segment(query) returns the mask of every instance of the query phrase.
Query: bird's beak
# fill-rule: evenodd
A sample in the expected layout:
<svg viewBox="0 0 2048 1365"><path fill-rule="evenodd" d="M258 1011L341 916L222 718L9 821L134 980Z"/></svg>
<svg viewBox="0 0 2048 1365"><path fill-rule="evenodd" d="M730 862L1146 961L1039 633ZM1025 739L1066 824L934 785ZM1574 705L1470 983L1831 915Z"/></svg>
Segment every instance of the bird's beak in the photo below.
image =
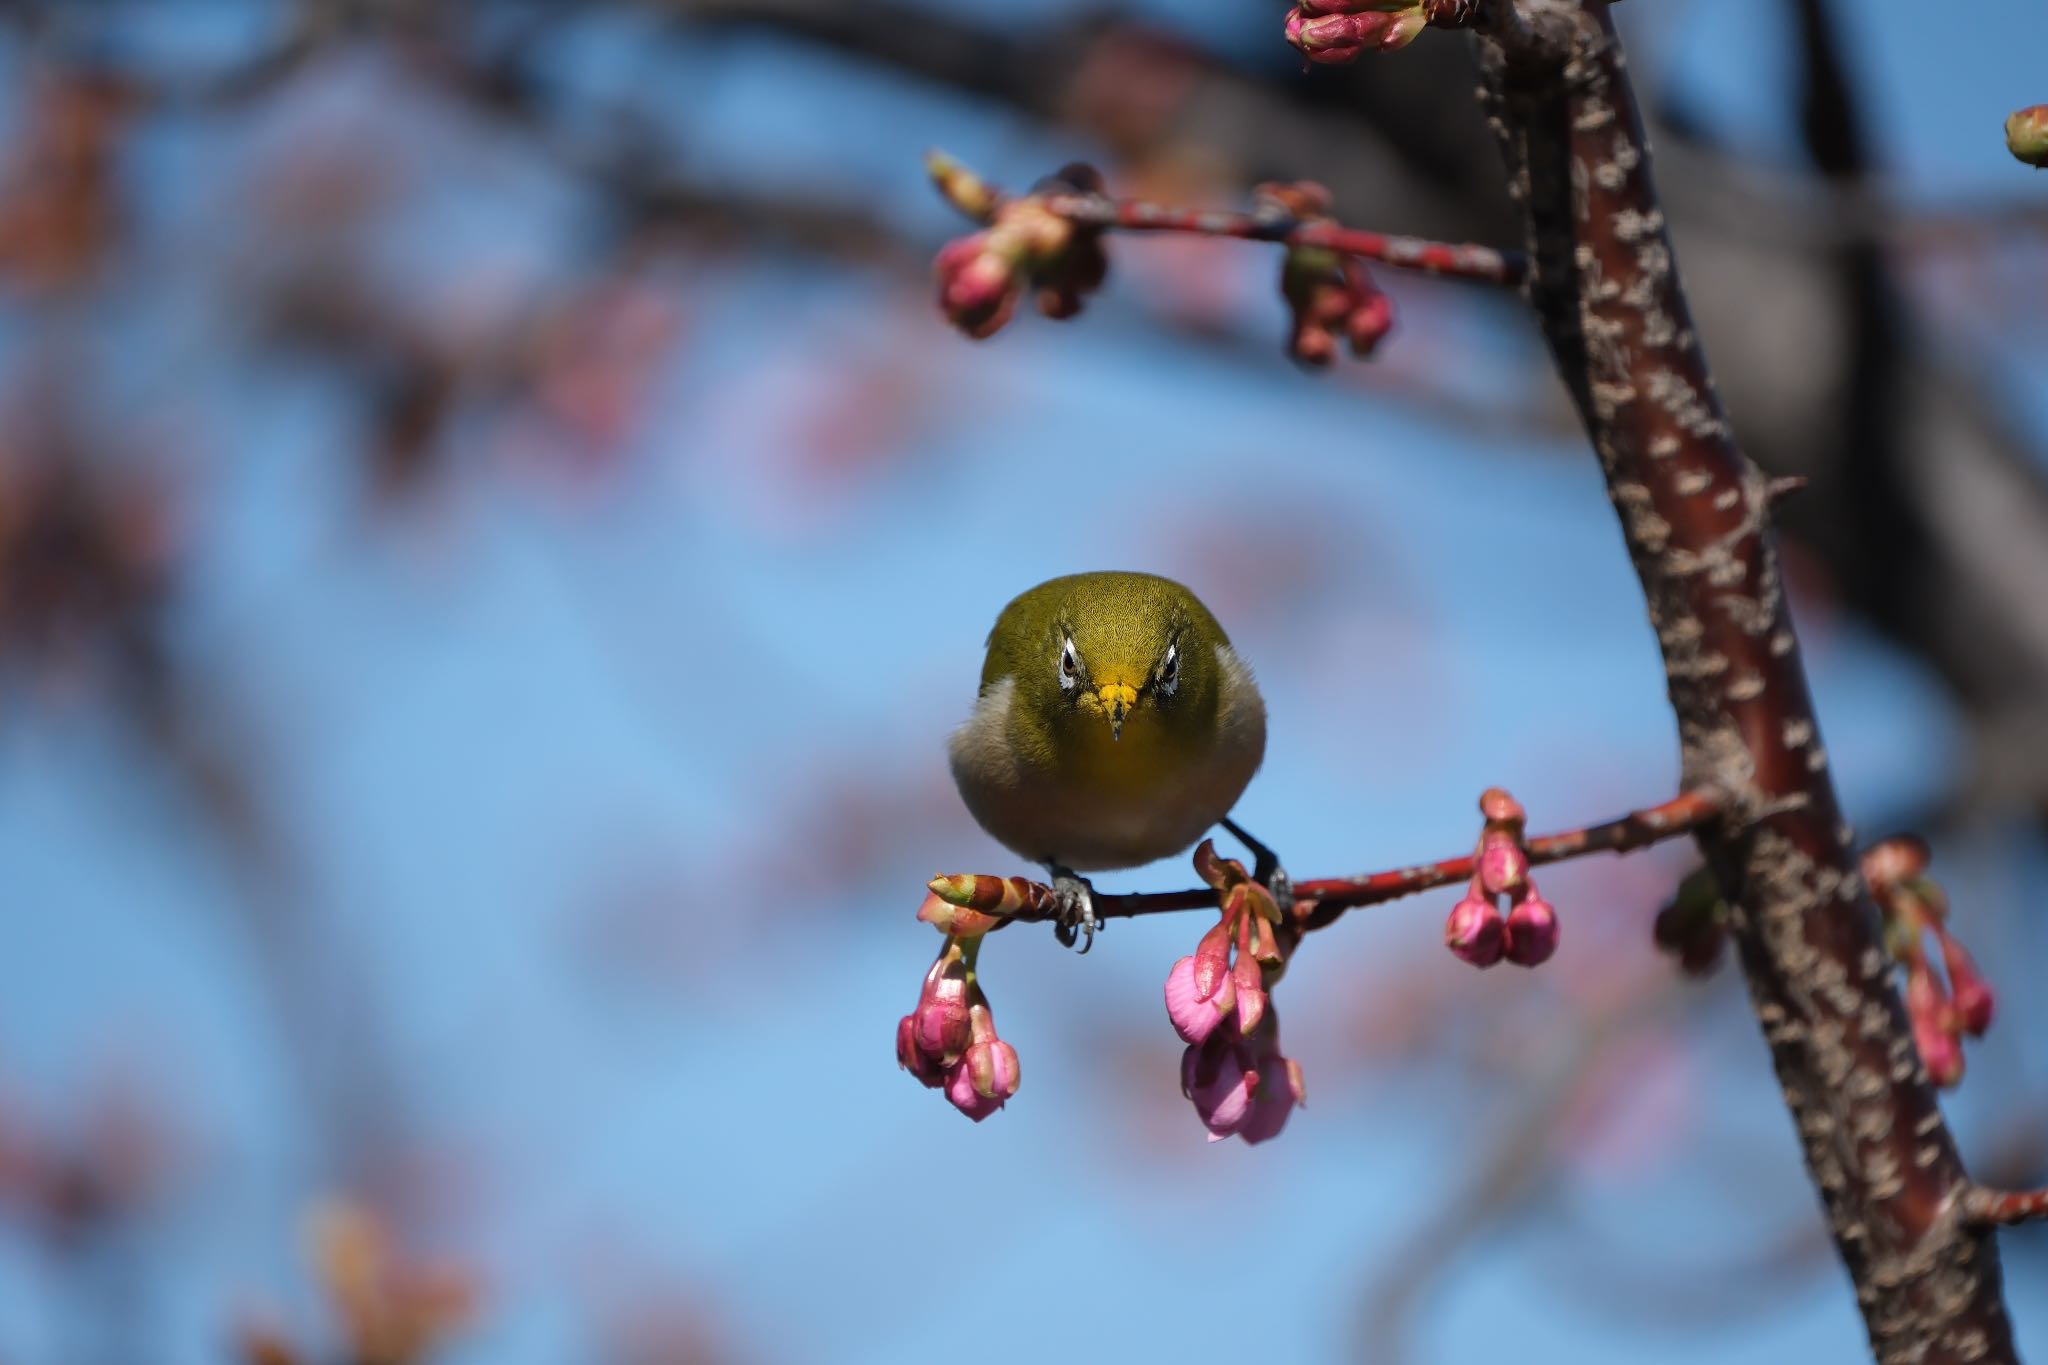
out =
<svg viewBox="0 0 2048 1365"><path fill-rule="evenodd" d="M1109 718L1113 740L1120 738L1121 727L1126 715L1137 700L1136 689L1128 684L1118 683L1105 683L1096 691L1104 711Z"/></svg>

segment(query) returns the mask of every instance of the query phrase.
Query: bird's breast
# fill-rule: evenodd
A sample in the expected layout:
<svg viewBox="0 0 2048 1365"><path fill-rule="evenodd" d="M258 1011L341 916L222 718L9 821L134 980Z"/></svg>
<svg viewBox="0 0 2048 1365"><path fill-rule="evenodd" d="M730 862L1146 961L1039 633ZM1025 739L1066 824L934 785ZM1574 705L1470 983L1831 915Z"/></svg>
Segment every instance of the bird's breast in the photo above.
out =
<svg viewBox="0 0 2048 1365"><path fill-rule="evenodd" d="M1120 736L1113 737L1107 723L1083 723L1055 749L1055 763L1060 779L1088 792L1109 799L1140 800L1203 765L1212 741L1197 736L1175 733L1154 712L1134 712L1124 725Z"/></svg>

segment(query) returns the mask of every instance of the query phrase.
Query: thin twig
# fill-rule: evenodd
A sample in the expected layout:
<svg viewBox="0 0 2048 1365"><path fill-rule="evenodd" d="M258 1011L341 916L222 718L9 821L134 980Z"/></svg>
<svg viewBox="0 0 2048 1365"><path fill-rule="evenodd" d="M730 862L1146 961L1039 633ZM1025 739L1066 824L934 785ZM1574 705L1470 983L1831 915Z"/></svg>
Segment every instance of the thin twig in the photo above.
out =
<svg viewBox="0 0 2048 1365"><path fill-rule="evenodd" d="M1529 839L1525 848L1533 866L1601 852L1628 852L1687 833L1718 818L1726 804L1718 788L1704 787L1685 792L1665 802L1600 824ZM1352 876L1295 882L1295 928L1302 932L1325 927L1348 909L1382 903L1471 878L1476 856L1470 853L1435 862ZM1007 922L1035 922L1053 919L1059 911L1052 886L1019 877L954 875L933 877L929 889L948 902L1002 917ZM1172 892L1093 896L1093 908L1097 918L1120 918L1217 906L1217 891L1208 887Z"/></svg>
<svg viewBox="0 0 2048 1365"><path fill-rule="evenodd" d="M2006 1191L1973 1185L1963 1195L1962 1214L1965 1222L1974 1226L2014 1225L2033 1220L2048 1219L2048 1188L2025 1191Z"/></svg>
<svg viewBox="0 0 2048 1365"><path fill-rule="evenodd" d="M1041 197L1047 210L1074 223L1131 231L1164 231L1330 249L1394 268L1512 288L1518 287L1527 273L1524 253L1471 244L1455 244L1352 228L1326 220L1304 220L1283 212L1240 213L1176 208L1143 201L1080 193L1052 193Z"/></svg>

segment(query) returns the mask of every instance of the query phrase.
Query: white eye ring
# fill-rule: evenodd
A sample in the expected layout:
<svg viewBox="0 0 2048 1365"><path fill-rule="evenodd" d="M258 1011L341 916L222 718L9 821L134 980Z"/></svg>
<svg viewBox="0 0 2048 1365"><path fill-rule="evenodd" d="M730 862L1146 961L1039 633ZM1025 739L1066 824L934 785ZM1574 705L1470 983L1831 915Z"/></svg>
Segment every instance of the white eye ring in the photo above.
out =
<svg viewBox="0 0 2048 1365"><path fill-rule="evenodd" d="M1069 636L1064 642L1059 661L1059 684L1063 690L1071 691L1078 685L1079 669L1077 654L1072 640Z"/></svg>
<svg viewBox="0 0 2048 1365"><path fill-rule="evenodd" d="M1178 644L1172 644L1168 649L1162 661L1158 676L1158 688L1162 695L1171 697L1177 688L1178 678Z"/></svg>

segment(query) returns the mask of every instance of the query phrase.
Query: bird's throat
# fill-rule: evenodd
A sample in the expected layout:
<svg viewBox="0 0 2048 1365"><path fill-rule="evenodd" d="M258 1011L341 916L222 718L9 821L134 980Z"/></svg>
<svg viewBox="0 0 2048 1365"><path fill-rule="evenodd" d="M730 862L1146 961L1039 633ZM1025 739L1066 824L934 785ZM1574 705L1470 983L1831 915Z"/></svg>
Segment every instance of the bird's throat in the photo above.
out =
<svg viewBox="0 0 2048 1365"><path fill-rule="evenodd" d="M1155 790L1185 768L1191 758L1189 737L1174 734L1150 708L1142 707L1127 714L1116 737L1105 716L1074 716L1076 724L1059 747L1061 776L1100 795L1139 798Z"/></svg>

